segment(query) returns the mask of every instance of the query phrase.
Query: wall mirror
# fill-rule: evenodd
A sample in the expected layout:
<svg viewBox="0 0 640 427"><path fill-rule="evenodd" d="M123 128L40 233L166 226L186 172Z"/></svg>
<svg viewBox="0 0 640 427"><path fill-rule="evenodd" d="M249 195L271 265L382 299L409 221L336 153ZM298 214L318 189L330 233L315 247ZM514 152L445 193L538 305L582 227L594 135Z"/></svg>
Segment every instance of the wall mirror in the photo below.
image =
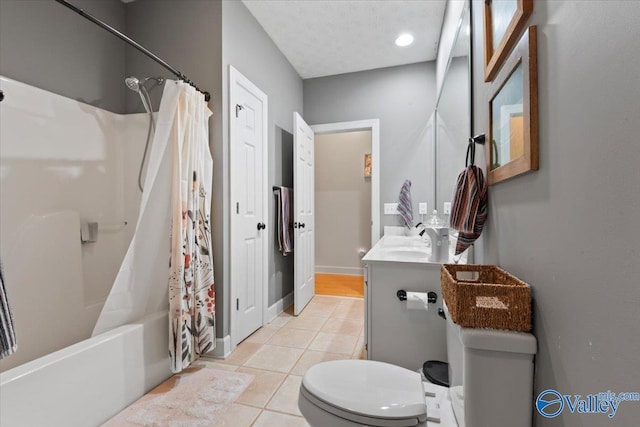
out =
<svg viewBox="0 0 640 427"><path fill-rule="evenodd" d="M536 29L534 25L523 35L515 49L507 59L504 66L494 81L490 85L488 138L485 144L487 151L488 184L493 184L531 170L538 170L537 113L537 86Z"/></svg>
<svg viewBox="0 0 640 427"><path fill-rule="evenodd" d="M466 2L462 12L456 36L448 62L442 86L436 103L435 120L435 167L436 171L435 184L435 194L436 208L439 213L443 213L444 203L451 202L458 174L464 169L468 138L472 135L471 86L470 24L470 13L469 2Z"/></svg>

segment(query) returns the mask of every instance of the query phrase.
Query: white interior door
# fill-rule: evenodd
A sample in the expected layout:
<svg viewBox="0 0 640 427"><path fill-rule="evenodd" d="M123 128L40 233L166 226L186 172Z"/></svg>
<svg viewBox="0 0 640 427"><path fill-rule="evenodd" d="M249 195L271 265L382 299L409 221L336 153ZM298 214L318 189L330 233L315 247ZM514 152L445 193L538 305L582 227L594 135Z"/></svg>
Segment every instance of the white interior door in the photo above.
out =
<svg viewBox="0 0 640 427"><path fill-rule="evenodd" d="M298 315L313 297L315 293L315 245L314 222L314 132L304 121L300 115L294 112L294 256L294 314Z"/></svg>
<svg viewBox="0 0 640 427"><path fill-rule="evenodd" d="M267 191L266 160L267 134L266 130L267 116L267 96L235 69L230 66L230 109L231 203L231 281L232 325L236 329L232 333L233 343L237 344L263 325L264 298L266 298L266 258L267 254L265 225L267 214Z"/></svg>

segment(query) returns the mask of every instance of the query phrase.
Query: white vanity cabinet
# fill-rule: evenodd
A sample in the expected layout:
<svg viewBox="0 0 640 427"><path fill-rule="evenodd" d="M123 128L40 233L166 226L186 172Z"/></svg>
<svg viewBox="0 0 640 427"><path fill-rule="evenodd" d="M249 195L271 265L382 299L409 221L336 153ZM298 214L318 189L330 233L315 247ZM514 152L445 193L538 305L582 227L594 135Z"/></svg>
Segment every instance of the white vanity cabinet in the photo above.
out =
<svg viewBox="0 0 640 427"><path fill-rule="evenodd" d="M426 360L446 361L446 321L438 315L438 308L442 308L442 296L440 282L440 265L423 260L402 261L398 260L387 260L383 253L375 252L375 248L363 259L366 264L365 277L365 339L368 359L387 362L413 370L420 368ZM436 292L438 298L436 304L428 304L429 310L407 310L407 301L400 301L397 295L398 290L404 290L408 292Z"/></svg>

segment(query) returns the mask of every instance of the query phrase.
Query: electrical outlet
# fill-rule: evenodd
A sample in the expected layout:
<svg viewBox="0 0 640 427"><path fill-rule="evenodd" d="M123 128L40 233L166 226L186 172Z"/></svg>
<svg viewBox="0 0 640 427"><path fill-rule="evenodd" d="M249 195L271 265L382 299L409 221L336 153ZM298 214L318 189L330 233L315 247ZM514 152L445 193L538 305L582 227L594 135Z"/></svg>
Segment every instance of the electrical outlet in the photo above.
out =
<svg viewBox="0 0 640 427"><path fill-rule="evenodd" d="M384 206L384 214L387 215L394 215L398 213L398 203L385 203Z"/></svg>
<svg viewBox="0 0 640 427"><path fill-rule="evenodd" d="M444 202L444 204L443 213L446 215L450 215L451 211L451 202Z"/></svg>
<svg viewBox="0 0 640 427"><path fill-rule="evenodd" d="M423 203L419 203L419 214L427 214L427 203L425 202L421 202Z"/></svg>

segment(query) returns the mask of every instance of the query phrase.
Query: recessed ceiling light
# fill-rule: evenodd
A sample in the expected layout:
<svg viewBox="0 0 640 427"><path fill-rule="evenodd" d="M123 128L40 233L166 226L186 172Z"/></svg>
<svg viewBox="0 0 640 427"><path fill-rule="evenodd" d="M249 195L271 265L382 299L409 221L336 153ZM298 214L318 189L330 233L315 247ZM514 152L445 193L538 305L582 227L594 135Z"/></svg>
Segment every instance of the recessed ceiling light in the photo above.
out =
<svg viewBox="0 0 640 427"><path fill-rule="evenodd" d="M409 45L414 42L414 38L411 34L405 33L406 34L401 34L395 41L396 46L404 47Z"/></svg>

